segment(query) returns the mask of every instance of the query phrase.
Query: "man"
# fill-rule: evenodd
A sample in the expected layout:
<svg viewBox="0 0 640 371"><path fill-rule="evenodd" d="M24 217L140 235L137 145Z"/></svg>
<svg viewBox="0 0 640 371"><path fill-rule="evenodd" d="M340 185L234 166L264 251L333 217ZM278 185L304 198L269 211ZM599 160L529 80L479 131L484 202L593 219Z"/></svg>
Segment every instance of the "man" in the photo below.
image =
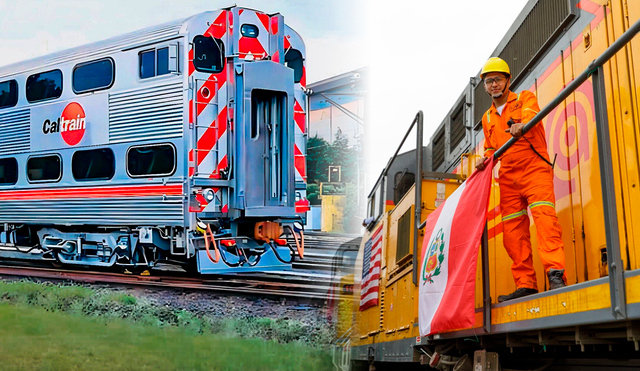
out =
<svg viewBox="0 0 640 371"><path fill-rule="evenodd" d="M549 288L553 289L565 286L565 260L561 230L555 211L555 199L553 185L553 165L549 160L543 125L537 125L526 134L522 136L522 128L540 111L535 94L525 90L518 94L510 91L510 69L506 62L499 58L489 58L485 64L480 75L486 92L492 97L493 103L490 109L483 115L482 122L485 137L484 156L477 161L476 168L481 170L485 168L485 161L513 136L519 139L501 158L499 173L500 202L503 224L503 239L505 248L513 261L512 270L517 289L511 294L498 296L498 302L509 300L537 293L537 282L533 264L529 227L530 223L527 210L531 211L537 230L539 255L549 280Z"/></svg>

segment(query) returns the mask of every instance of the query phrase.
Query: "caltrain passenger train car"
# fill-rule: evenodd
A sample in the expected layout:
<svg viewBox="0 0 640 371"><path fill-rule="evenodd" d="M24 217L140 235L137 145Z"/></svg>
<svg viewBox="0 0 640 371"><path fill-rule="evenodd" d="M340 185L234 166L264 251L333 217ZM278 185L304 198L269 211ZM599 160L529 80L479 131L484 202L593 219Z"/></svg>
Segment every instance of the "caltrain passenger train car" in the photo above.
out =
<svg viewBox="0 0 640 371"><path fill-rule="evenodd" d="M305 49L302 38L284 22L284 16L235 6L208 12L0 68L0 257L48 259L58 264L146 269L160 262L175 262L203 273L290 269L291 260L304 257L301 214L295 212L296 197L304 199L306 138ZM297 242L289 245L287 235Z"/></svg>
<svg viewBox="0 0 640 371"><path fill-rule="evenodd" d="M510 63L513 92L528 90L536 95L542 109L538 117L545 130L550 156L558 155L554 169L555 207L562 230L568 286L550 291L537 251L536 228L531 221L530 230L539 293L499 304L496 297L514 292L515 286L510 271L512 262L504 248L498 172L499 164L494 168L486 232L477 263L475 326L422 336L419 331L419 270L423 236L420 225L472 172L477 159L484 154L481 116L492 106L479 75L473 77L424 148L423 157L412 153L394 156L369 195L369 223L356 262L352 333L348 349L352 369L416 369L428 366L441 370L498 370L499 366L524 369L580 369L587 364L595 369L640 368L640 245L638 239L640 216L640 148L640 36L640 2L624 0L583 0L561 1L529 0L505 37L490 55L499 57ZM374 279L360 279L372 271ZM422 122L421 112L413 123Z"/></svg>

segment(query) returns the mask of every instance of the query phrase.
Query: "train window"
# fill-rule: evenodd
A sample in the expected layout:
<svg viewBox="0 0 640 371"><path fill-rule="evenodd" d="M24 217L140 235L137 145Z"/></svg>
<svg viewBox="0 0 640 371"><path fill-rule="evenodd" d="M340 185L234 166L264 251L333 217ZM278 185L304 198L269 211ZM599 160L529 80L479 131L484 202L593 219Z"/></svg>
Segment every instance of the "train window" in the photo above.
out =
<svg viewBox="0 0 640 371"><path fill-rule="evenodd" d="M169 49L170 48L166 47L157 50L157 75L162 75L170 73L169 68Z"/></svg>
<svg viewBox="0 0 640 371"><path fill-rule="evenodd" d="M286 66L294 70L294 82L298 84L301 80L303 75L303 60L302 53L295 49L289 49L285 54L285 66Z"/></svg>
<svg viewBox="0 0 640 371"><path fill-rule="evenodd" d="M18 164L16 158L6 158L4 159L0 159L0 185L13 185L17 183L18 175Z"/></svg>
<svg viewBox="0 0 640 371"><path fill-rule="evenodd" d="M156 76L155 69L155 49L150 51L142 52L139 54L140 74L140 78L145 79L143 78L148 78Z"/></svg>
<svg viewBox="0 0 640 371"><path fill-rule="evenodd" d="M38 181L58 181L61 177L61 158L57 155L47 155L49 156L33 157L29 158L27 162L27 174L29 181L35 182Z"/></svg>
<svg viewBox="0 0 640 371"><path fill-rule="evenodd" d="M257 38L259 34L259 30L255 25L247 24L243 24L241 27L241 32L242 36L252 38Z"/></svg>
<svg viewBox="0 0 640 371"><path fill-rule="evenodd" d="M168 74L172 72L170 68L170 51L168 46L163 48L150 50L141 52L139 55L139 63L140 67L139 74L142 79L163 75ZM178 49L176 45L174 49Z"/></svg>
<svg viewBox="0 0 640 371"><path fill-rule="evenodd" d="M115 158L112 150L107 148L79 151L78 151L73 154L72 161L72 171L74 179L78 181L103 180L108 180L112 178L115 172Z"/></svg>
<svg viewBox="0 0 640 371"><path fill-rule="evenodd" d="M127 171L131 177L158 176L166 176L171 175L175 172L176 156L175 148L171 145L167 144L153 145L131 147L127 153Z"/></svg>
<svg viewBox="0 0 640 371"><path fill-rule="evenodd" d="M0 82L0 109L3 108L12 107L16 105L18 100L18 88L16 80L8 80L10 81Z"/></svg>
<svg viewBox="0 0 640 371"><path fill-rule="evenodd" d="M194 50L194 56L193 63L196 70L201 72L216 73L221 72L224 67L224 58L225 54L224 49L224 45L221 40L199 35L193 38Z"/></svg>
<svg viewBox="0 0 640 371"><path fill-rule="evenodd" d="M26 94L27 100L31 103L60 97L62 93L62 72L59 70L45 72L32 75L27 78L26 87Z"/></svg>
<svg viewBox="0 0 640 371"><path fill-rule="evenodd" d="M84 63L76 65L73 71L72 78L72 85L75 93L81 93L90 91L94 91L111 87L114 81L115 73L114 63L112 59L107 58L101 60Z"/></svg>

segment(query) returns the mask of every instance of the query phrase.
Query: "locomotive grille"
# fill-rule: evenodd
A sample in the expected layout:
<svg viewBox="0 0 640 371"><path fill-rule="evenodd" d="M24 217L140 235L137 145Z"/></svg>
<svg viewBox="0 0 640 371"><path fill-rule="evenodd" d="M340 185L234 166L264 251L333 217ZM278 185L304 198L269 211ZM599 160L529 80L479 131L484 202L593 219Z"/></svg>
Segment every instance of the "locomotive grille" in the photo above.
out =
<svg viewBox="0 0 640 371"><path fill-rule="evenodd" d="M517 88L530 69L544 53L546 49L562 35L562 30L576 17L576 6L574 1L544 0L539 0L523 20L516 30L506 42L503 47L495 51L491 56L498 56L503 59L509 64L512 75L512 85ZM474 90L474 123L480 123L482 116L491 106L491 99L484 89L483 84L479 83Z"/></svg>
<svg viewBox="0 0 640 371"><path fill-rule="evenodd" d="M432 170L435 171L444 163L445 159L445 130L444 125L435 135L432 140L433 145L432 150Z"/></svg>
<svg viewBox="0 0 640 371"><path fill-rule="evenodd" d="M464 102L462 102L451 116L451 122L450 126L451 138L450 153L454 152L458 145L465 139L466 133L466 129L464 119Z"/></svg>
<svg viewBox="0 0 640 371"><path fill-rule="evenodd" d="M126 142L131 141L174 138L183 136L183 94L182 81L173 83L118 93L109 94L109 119L110 125L109 129L110 143Z"/></svg>
<svg viewBox="0 0 640 371"><path fill-rule="evenodd" d="M27 151L30 151L30 110L27 109L0 114L0 154L4 154Z"/></svg>

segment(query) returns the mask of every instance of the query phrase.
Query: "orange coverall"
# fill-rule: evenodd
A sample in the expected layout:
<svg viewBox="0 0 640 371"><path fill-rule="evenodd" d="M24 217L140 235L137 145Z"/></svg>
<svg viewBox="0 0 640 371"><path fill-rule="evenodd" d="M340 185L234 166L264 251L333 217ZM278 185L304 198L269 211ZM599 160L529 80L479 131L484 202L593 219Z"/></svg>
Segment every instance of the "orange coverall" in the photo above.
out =
<svg viewBox="0 0 640 371"><path fill-rule="evenodd" d="M505 248L513 261L512 270L517 288L538 289L533 263L529 228L530 224L527 208L531 211L537 230L539 255L546 273L551 269L565 269L565 260L561 230L555 211L555 198L553 184L553 171L550 165L544 162L530 147L531 144L539 154L549 161L544 129L541 124L536 126L514 144L501 158L499 173L500 202L503 224L503 239ZM501 116L494 105L483 115L482 123L485 139L485 156L489 157L512 137L510 133L504 131L509 128L507 123L511 118L516 123L527 123L541 110L533 93L525 90L518 94L510 92Z"/></svg>

